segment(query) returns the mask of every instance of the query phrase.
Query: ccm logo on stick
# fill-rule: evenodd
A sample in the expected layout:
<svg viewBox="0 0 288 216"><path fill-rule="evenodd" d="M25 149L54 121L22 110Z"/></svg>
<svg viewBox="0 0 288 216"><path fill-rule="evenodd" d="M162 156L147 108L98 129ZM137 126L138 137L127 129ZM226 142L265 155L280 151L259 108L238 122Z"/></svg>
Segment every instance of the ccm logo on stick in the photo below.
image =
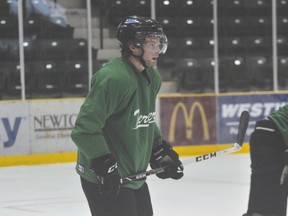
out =
<svg viewBox="0 0 288 216"><path fill-rule="evenodd" d="M215 157L216 157L217 152L216 154L216 152L212 153L206 154L196 157L196 162L197 162L209 159Z"/></svg>

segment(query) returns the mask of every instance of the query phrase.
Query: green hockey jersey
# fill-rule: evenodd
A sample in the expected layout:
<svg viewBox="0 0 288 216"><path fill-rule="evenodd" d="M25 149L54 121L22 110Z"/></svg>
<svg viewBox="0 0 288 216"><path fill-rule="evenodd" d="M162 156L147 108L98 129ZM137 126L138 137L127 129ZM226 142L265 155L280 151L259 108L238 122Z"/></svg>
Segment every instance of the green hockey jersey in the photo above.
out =
<svg viewBox="0 0 288 216"><path fill-rule="evenodd" d="M274 112L271 113L268 117L268 119L272 120L277 126L282 135L284 140L287 147L288 149L288 104L286 104L286 105L282 107L278 110Z"/></svg>
<svg viewBox="0 0 288 216"><path fill-rule="evenodd" d="M160 88L161 80L159 73L155 68L147 68L145 73L141 73L137 72L133 65L126 58L116 58L108 62L98 71L93 76L91 89L80 109L79 113L76 120L75 127L72 131L71 137L78 148L77 164L76 169L79 175L91 182L97 183L96 177L93 171L89 168L90 161L94 158L110 153L116 157L119 173L122 177L138 173L146 170L149 164L152 148L161 143L162 137L161 133L156 123L156 115L155 111L157 94ZM130 183L124 186L135 189L139 188L144 182L144 180Z"/></svg>

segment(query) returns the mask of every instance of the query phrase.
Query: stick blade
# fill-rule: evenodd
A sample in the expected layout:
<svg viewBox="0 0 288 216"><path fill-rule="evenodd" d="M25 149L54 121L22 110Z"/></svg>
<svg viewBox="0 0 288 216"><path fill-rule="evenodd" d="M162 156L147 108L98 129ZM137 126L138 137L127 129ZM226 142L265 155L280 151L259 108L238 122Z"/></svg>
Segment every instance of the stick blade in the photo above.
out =
<svg viewBox="0 0 288 216"><path fill-rule="evenodd" d="M239 122L238 131L236 139L236 143L242 147L246 133L246 132L248 125L250 116L249 112L245 110L246 111L242 111Z"/></svg>

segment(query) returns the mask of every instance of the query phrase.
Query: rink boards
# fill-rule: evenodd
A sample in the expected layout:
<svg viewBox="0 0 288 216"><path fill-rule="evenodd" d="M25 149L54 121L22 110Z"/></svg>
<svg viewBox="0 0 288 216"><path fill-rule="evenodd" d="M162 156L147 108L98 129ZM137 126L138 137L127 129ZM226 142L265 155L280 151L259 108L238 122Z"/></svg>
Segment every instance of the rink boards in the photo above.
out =
<svg viewBox="0 0 288 216"><path fill-rule="evenodd" d="M244 142L247 143L256 121L263 118L267 115L285 104L288 100L288 92L276 93L268 93L226 94L217 95L213 94L197 95L187 94L179 94L159 95L157 102L157 123L160 127L164 138L171 142L180 155L195 155L218 150L225 148L233 143L236 137L239 118L241 111L246 110L250 112L250 121L246 138ZM32 164L66 162L74 161L76 158L76 148L69 136L74 126L76 118L84 98L78 99L63 99L12 101L0 101L0 166L16 165L21 164ZM248 152L249 148L246 144L241 152Z"/></svg>

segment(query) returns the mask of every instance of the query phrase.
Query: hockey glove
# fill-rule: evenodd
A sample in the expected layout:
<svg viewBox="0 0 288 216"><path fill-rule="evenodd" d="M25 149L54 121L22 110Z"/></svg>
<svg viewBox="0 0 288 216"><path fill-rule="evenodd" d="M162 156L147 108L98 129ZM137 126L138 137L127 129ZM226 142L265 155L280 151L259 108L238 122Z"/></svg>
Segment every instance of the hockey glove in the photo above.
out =
<svg viewBox="0 0 288 216"><path fill-rule="evenodd" d="M287 185L288 188L288 165L285 165L282 172L280 183L282 185Z"/></svg>
<svg viewBox="0 0 288 216"><path fill-rule="evenodd" d="M282 185L286 185L288 188L288 149L286 149L285 154L285 164L286 164L283 169L280 181L281 186Z"/></svg>
<svg viewBox="0 0 288 216"><path fill-rule="evenodd" d="M161 167L166 167L164 171L161 173L157 174L158 177L162 179L171 178L177 180L183 177L183 165L179 159L179 157L177 153L173 150L171 145L166 141L162 139L162 144L153 149L150 161L150 165L152 169L158 168Z"/></svg>
<svg viewBox="0 0 288 216"><path fill-rule="evenodd" d="M106 155L96 158L91 161L90 168L94 171L97 176L99 183L99 192L102 197L103 195L103 198L112 199L116 197L118 195L120 187L120 176L117 169L117 163L113 156L110 154L106 154Z"/></svg>

